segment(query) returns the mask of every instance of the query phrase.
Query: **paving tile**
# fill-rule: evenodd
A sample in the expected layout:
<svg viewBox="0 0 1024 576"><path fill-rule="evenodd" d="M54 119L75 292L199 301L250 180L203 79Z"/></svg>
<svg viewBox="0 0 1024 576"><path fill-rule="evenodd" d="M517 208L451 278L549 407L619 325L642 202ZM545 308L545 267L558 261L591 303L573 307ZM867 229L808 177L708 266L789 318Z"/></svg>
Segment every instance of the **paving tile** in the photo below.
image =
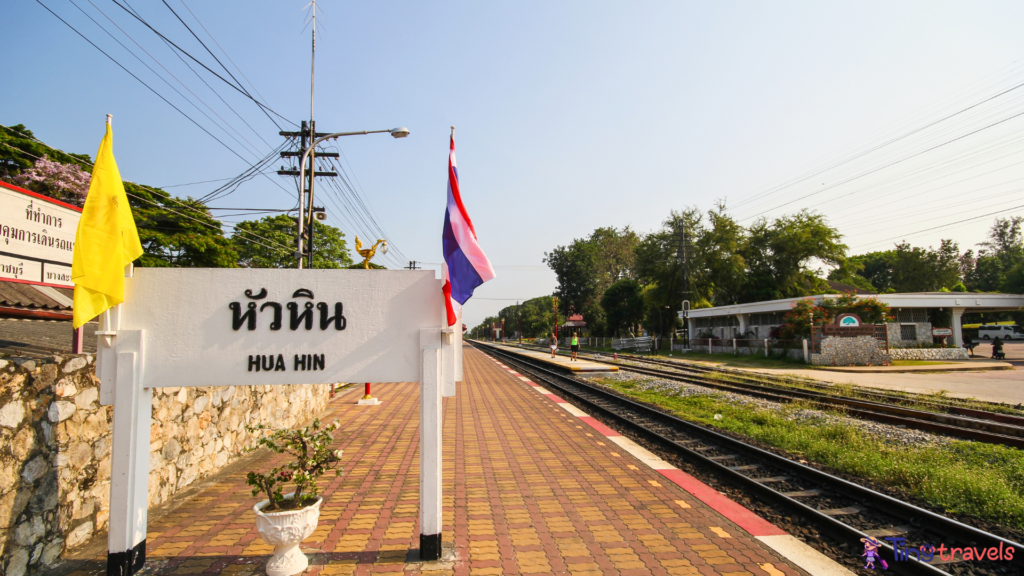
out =
<svg viewBox="0 0 1024 576"><path fill-rule="evenodd" d="M312 558L309 576L405 574L491 576L507 574L642 575L793 575L801 572L684 491L614 447L530 386L476 350L465 350L465 381L454 398L444 399L444 542L454 542L456 561L448 564L406 564L418 547L419 413L418 385L407 383L374 385L374 393L384 401L379 407L356 406L354 393L337 398L320 420L340 420L336 448L344 449L344 476L323 478L320 525L302 547ZM251 507L256 503L242 473L228 475L150 525L147 571L158 575L259 576L272 549L256 533ZM106 570L100 561L73 566L64 576L101 576ZM272 467L281 457L265 454L250 467Z"/></svg>

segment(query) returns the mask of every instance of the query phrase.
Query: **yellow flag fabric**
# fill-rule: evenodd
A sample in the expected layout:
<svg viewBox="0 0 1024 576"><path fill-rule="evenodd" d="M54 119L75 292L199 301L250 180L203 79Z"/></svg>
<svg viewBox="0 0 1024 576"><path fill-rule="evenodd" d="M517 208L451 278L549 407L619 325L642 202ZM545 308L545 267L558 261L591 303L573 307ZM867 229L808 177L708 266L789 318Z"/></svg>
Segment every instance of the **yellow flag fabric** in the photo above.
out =
<svg viewBox="0 0 1024 576"><path fill-rule="evenodd" d="M75 284L73 303L73 326L77 328L96 317L104 311L124 301L124 268L144 253L112 150L112 130L109 123L97 154L83 211L76 233L72 267L72 280Z"/></svg>

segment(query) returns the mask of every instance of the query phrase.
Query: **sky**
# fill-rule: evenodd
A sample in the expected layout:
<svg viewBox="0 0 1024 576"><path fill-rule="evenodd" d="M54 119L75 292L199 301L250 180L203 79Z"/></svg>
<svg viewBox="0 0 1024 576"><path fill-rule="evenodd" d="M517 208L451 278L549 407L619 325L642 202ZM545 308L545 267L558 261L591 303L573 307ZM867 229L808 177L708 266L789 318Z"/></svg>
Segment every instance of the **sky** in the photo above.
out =
<svg viewBox="0 0 1024 576"><path fill-rule="evenodd" d="M314 117L321 132L410 128L410 137L396 141L385 134L346 137L337 141L349 187L319 185L329 223L362 240L387 235L391 249L380 263L397 268L412 260L439 269L450 126L455 132L463 199L498 277L480 288L464 310L470 327L508 304L553 292L557 280L543 262L544 253L604 226L655 231L674 209L711 207L721 200L743 224L807 209L822 213L843 233L851 254L890 248L901 240L927 247L952 238L962 249L977 248L996 216L1024 215L1024 115L1024 44L1018 31L1024 8L1020 2L662 2L630 3L590 2L347 2L319 0ZM46 143L66 151L96 154L106 113L114 114L114 150L124 179L200 198L224 182L190 183L233 178L285 142L277 132L310 117L310 35L304 1L90 0L20 0L4 5L5 32L0 38L0 125L24 124ZM289 209L295 204L295 180L272 173L255 177L211 204L215 207ZM171 49L127 11L131 10L196 59L245 90L252 99ZM44 8L43 4L150 86L152 92ZM221 209L228 224L246 218ZM267 171L288 163L274 159Z"/></svg>

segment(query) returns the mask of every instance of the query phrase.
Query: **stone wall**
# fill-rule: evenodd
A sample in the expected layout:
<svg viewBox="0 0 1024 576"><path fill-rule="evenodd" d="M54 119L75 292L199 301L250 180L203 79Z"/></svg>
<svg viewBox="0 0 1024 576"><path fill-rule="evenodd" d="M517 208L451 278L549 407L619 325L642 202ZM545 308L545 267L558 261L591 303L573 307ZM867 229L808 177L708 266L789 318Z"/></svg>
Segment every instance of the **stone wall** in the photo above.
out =
<svg viewBox="0 0 1024 576"><path fill-rule="evenodd" d="M821 354L812 354L811 363L818 365L844 366L853 365L869 365L874 366L891 364L891 357L885 351L882 345L873 336L843 337L835 337L829 336L820 342Z"/></svg>
<svg viewBox="0 0 1024 576"><path fill-rule="evenodd" d="M98 405L98 382L91 356L75 356L39 361L0 360L0 575L19 576L39 572L53 566L65 550L74 549L107 527L110 483L112 407ZM154 390L152 415L149 490L150 506L169 500L173 495L241 457L245 448L253 445L253 437L245 430L246 424L266 423L275 427L301 426L327 408L329 385L308 386L248 386Z"/></svg>
<svg viewBox="0 0 1024 576"><path fill-rule="evenodd" d="M969 360L968 352L964 348L950 347L948 348L894 348L890 349L890 355L893 360Z"/></svg>
<svg viewBox="0 0 1024 576"><path fill-rule="evenodd" d="M897 348L918 346L924 344L932 344L934 341L931 332L932 326L930 322L923 322L913 323L916 328L917 340L901 340L901 325L910 323L887 323L887 330L890 349Z"/></svg>

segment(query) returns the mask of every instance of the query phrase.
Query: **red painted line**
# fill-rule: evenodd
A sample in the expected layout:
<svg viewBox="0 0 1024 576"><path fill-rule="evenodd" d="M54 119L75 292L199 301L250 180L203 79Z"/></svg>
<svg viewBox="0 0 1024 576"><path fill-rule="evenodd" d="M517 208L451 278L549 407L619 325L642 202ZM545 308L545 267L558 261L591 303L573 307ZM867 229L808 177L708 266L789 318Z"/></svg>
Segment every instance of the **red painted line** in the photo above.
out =
<svg viewBox="0 0 1024 576"><path fill-rule="evenodd" d="M598 432L607 437L616 437L621 436L621 434L605 425L591 416L578 417L579 419L585 422Z"/></svg>
<svg viewBox="0 0 1024 576"><path fill-rule="evenodd" d="M565 400L553 394L547 393L548 394L543 394L553 401L557 403L567 403Z"/></svg>
<svg viewBox="0 0 1024 576"><path fill-rule="evenodd" d="M726 518L754 536L787 535L785 531L774 525L695 478L678 469L669 469L667 470L658 470L658 472L706 504Z"/></svg>

